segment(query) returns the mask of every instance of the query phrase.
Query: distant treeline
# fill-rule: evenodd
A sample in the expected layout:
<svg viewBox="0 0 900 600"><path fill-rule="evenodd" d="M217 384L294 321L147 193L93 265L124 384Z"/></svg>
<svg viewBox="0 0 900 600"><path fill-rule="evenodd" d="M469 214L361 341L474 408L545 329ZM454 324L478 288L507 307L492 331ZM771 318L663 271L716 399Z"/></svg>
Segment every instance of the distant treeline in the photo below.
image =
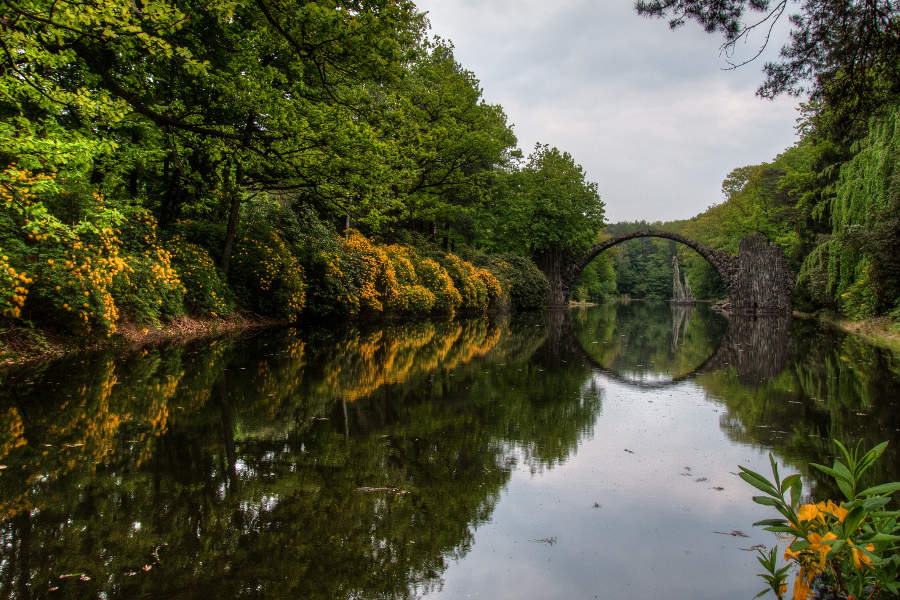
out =
<svg viewBox="0 0 900 600"><path fill-rule="evenodd" d="M735 253L741 238L757 232L782 248L798 278L793 303L802 310L830 309L856 319L888 314L900 317L900 117L900 105L894 102L881 105L869 120L864 133L838 134L829 105L805 112L799 141L769 162L735 168L721 185L725 201L690 219L663 223L632 222L609 225L603 235L612 236L640 229L653 228L675 231L713 248ZM727 293L711 266L695 252L671 241L644 238L622 244L586 271L576 285L576 292L595 299L617 295L638 298L670 298L672 283L671 257L677 254L696 297L715 299Z"/></svg>

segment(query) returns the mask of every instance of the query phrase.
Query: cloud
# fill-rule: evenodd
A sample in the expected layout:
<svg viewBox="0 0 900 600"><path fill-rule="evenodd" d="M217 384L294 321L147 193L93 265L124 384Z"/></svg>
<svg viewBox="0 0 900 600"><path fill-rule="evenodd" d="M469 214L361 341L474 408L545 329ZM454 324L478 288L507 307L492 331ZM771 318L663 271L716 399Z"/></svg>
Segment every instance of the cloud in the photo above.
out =
<svg viewBox="0 0 900 600"><path fill-rule="evenodd" d="M455 42L457 59L480 79L486 100L503 106L526 153L539 141L570 151L599 185L610 220L689 218L721 200L720 183L733 167L769 160L794 142L793 124L796 116L792 99L764 101L753 95L762 77L757 62L732 72L721 69L727 64L719 52L719 40L690 25L673 32L662 22L637 17L629 2L560 1L552 3L523 0L519 1L421 0L417 6L429 12L434 32ZM777 42L765 51L768 59L777 55ZM756 48L751 44L739 51L751 54ZM774 37L785 40L783 28Z"/></svg>

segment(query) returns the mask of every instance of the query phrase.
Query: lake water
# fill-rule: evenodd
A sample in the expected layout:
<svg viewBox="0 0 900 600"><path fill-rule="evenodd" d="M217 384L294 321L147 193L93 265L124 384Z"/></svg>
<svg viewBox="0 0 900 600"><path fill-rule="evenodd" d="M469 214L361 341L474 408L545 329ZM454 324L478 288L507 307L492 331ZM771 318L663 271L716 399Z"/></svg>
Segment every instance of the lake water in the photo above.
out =
<svg viewBox="0 0 900 600"><path fill-rule="evenodd" d="M831 462L831 439L892 442L872 478L900 480L900 359L853 338L802 321L727 319L708 310L638 302L556 313L344 328L264 330L247 336L158 348L128 355L92 354L0 373L0 598L281 598L572 599L585 598L750 599L763 587L752 547L785 543L751 525L773 514L750 501L754 491L735 475L740 464L767 474L770 451L784 470L804 472L806 495L837 498L837 491L808 468L808 462Z"/></svg>

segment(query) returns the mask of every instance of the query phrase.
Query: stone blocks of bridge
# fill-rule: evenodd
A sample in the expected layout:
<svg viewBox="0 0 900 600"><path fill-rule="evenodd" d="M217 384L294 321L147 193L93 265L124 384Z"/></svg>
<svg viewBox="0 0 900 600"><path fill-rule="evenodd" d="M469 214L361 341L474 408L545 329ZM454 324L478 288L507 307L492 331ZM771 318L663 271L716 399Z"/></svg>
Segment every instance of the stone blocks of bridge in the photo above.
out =
<svg viewBox="0 0 900 600"><path fill-rule="evenodd" d="M788 267L786 258L779 247L768 243L761 235L752 235L741 240L737 257L733 258L729 269L731 282L728 282L731 312L746 314L789 314L791 310L791 296L796 278Z"/></svg>

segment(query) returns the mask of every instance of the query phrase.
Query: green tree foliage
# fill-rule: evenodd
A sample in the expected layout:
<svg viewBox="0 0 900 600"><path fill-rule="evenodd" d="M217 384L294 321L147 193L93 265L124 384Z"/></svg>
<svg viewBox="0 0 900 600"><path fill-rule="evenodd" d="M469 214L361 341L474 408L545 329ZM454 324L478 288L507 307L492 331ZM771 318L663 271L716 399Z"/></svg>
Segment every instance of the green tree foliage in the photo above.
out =
<svg viewBox="0 0 900 600"><path fill-rule="evenodd" d="M432 289L407 276L404 257L384 250L411 231L427 232L450 247L476 240L476 226L498 178L517 171L515 139L501 107L484 102L477 78L455 61L451 43L426 37L427 21L411 1L376 0L283 2L276 0L177 3L164 0L125 5L105 0L77 3L25 0L4 3L0 15L0 161L4 211L0 218L0 309L6 317L66 322L70 311L77 326L112 332L118 318L152 322L184 312L219 315L240 308L293 319L311 302L314 312L356 314L375 265L351 256L337 230L350 226L374 237L373 261L386 252L401 272L397 302L388 303L391 310L427 312L436 307L452 312L459 304L440 264L425 266ZM476 277L483 285L462 305L483 307L500 293L490 272ZM89 262L91 290L70 274ZM390 269L377 284L389 289ZM100 269L95 255L112 262Z"/></svg>
<svg viewBox="0 0 900 600"><path fill-rule="evenodd" d="M537 144L524 167L498 176L492 214L484 221L481 235L484 245L498 249L522 253L533 258L540 264L575 257L589 248L597 233L603 226L604 207L594 182L589 182L583 169L570 154L544 144Z"/></svg>
<svg viewBox="0 0 900 600"><path fill-rule="evenodd" d="M900 270L895 246L900 232L894 177L897 99L900 94L900 23L900 6L888 0L866 1L804 0L790 17L792 41L781 50L781 61L764 65L766 79L757 93L768 98L782 93L809 94L809 102L801 105L800 142L768 163L734 169L722 186L726 201L691 221L686 230L714 248L732 249L747 232L759 232L783 248L799 274L797 299L807 308L828 307L856 318L891 312L900 300ZM723 34L725 54L731 58L738 44L761 39L763 48L774 25L789 9L787 1L729 0L721 3L708 0L640 0L635 7L642 15L668 18L673 29L692 19L709 31Z"/></svg>
<svg viewBox="0 0 900 600"><path fill-rule="evenodd" d="M477 211L486 199L496 170L510 166L510 161L520 153L515 147L516 140L500 105L488 105L481 99L482 92L473 73L464 69L454 58L451 45L441 40L425 44L419 58L398 85L395 103L385 123L385 134L396 138L403 151L400 166L406 169L402 185L397 195L397 209L388 212L403 228L441 234L455 241L473 239Z"/></svg>
<svg viewBox="0 0 900 600"><path fill-rule="evenodd" d="M890 311L900 302L900 260L897 255L897 241L900 237L900 194L897 187L898 178L897 159L900 154L900 136L896 133L900 111L895 110L886 116L873 119L868 136L859 142L853 157L841 166L832 193L816 206L818 213L830 220L830 234L804 260L799 281L804 290L819 304L841 309L845 314L859 318Z"/></svg>
<svg viewBox="0 0 900 600"><path fill-rule="evenodd" d="M858 135L865 130L865 121L880 105L900 92L900 41L897 19L900 9L893 0L806 0L796 5L796 12L786 17L785 12L795 9L785 0L638 0L635 5L639 15L668 18L671 28L677 28L689 20L696 21L709 33L720 33L723 38L722 49L734 68L750 62L761 54L777 21L788 17L792 28L790 42L781 49L781 61L764 64L765 79L758 91L759 95L770 98L783 93L797 95L809 93L814 100L824 101L841 115L839 136ZM759 52L746 58L735 58L736 49L747 44L755 45Z"/></svg>

